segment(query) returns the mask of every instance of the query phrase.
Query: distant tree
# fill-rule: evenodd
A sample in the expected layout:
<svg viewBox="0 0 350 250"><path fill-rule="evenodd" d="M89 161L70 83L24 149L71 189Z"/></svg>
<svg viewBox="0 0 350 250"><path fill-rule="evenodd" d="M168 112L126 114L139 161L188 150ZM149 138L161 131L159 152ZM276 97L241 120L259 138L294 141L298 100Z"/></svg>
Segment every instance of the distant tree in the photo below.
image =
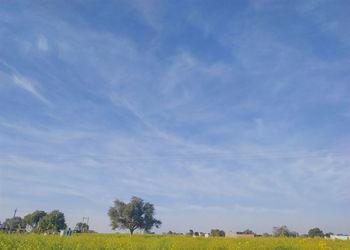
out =
<svg viewBox="0 0 350 250"><path fill-rule="evenodd" d="M255 233L251 230L249 229L245 229L247 230L243 231L243 234L253 234Z"/></svg>
<svg viewBox="0 0 350 250"><path fill-rule="evenodd" d="M141 198L136 197L132 197L130 203L125 203L119 200L114 200L114 206L109 209L108 214L111 220L111 225L113 230L118 228L125 229L129 229L131 236L135 230L138 229L145 230L143 231L148 232L154 225L157 229L161 225L161 221L154 218L154 208L153 204L149 203L145 203Z"/></svg>
<svg viewBox="0 0 350 250"><path fill-rule="evenodd" d="M26 215L23 220L23 224L24 226L28 224L35 228L37 228L38 225L41 218L47 215L47 213L43 211L37 210L30 214L28 214Z"/></svg>
<svg viewBox="0 0 350 250"><path fill-rule="evenodd" d="M34 223L32 221L31 215L33 214L27 214L23 219L22 223L24 224L22 225L30 225L34 227Z"/></svg>
<svg viewBox="0 0 350 250"><path fill-rule="evenodd" d="M294 237L298 236L298 233L294 231L290 231L287 227L288 226L283 226L279 227L273 227L273 236L277 237L279 236Z"/></svg>
<svg viewBox="0 0 350 250"><path fill-rule="evenodd" d="M316 237L324 237L324 235L323 231L318 228L312 228L314 229L310 229L308 233L308 236L313 238Z"/></svg>
<svg viewBox="0 0 350 250"><path fill-rule="evenodd" d="M217 229L211 229L211 231L210 235L214 237L225 237L225 232L223 230Z"/></svg>
<svg viewBox="0 0 350 250"><path fill-rule="evenodd" d="M174 232L170 231L166 234L172 235L173 233Z"/></svg>
<svg viewBox="0 0 350 250"><path fill-rule="evenodd" d="M194 232L191 228L187 234L186 232L186 235L193 236L194 234Z"/></svg>
<svg viewBox="0 0 350 250"><path fill-rule="evenodd" d="M291 231L289 234L289 237L298 237L299 235L299 233L295 231Z"/></svg>
<svg viewBox="0 0 350 250"><path fill-rule="evenodd" d="M199 236L199 232L195 232L194 235L195 236Z"/></svg>
<svg viewBox="0 0 350 250"><path fill-rule="evenodd" d="M265 233L262 234L263 237L269 237L273 235L270 234L265 232Z"/></svg>
<svg viewBox="0 0 350 250"><path fill-rule="evenodd" d="M334 234L335 233L329 232L323 235L325 236L323 237L330 238L332 234L333 236Z"/></svg>
<svg viewBox="0 0 350 250"><path fill-rule="evenodd" d="M57 210L55 210L50 213L40 218L38 226L43 231L51 230L57 232L66 228L67 227L65 223L65 218L63 213Z"/></svg>
<svg viewBox="0 0 350 250"><path fill-rule="evenodd" d="M80 222L78 223L77 223L74 229L78 232L80 233L84 232L88 232L89 230L89 225L85 223L81 222Z"/></svg>
<svg viewBox="0 0 350 250"><path fill-rule="evenodd" d="M11 230L9 229L13 230L17 230L20 229L23 225L23 219L21 217L17 216L12 218L7 218L4 223L6 229Z"/></svg>

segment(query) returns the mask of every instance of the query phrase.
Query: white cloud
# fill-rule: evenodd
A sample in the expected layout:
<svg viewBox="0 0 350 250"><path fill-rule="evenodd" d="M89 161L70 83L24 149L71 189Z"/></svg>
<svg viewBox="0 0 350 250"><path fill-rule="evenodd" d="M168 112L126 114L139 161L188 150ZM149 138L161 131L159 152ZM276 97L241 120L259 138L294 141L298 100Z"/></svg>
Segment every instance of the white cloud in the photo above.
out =
<svg viewBox="0 0 350 250"><path fill-rule="evenodd" d="M48 44L47 38L45 36L41 35L40 36L38 39L37 44L38 49L43 51L47 51L49 49Z"/></svg>
<svg viewBox="0 0 350 250"><path fill-rule="evenodd" d="M137 0L133 1L129 1L129 2L132 6L138 13L141 19L142 18L145 22L145 23L157 31L161 31L162 27L162 23L159 19L159 15L161 10L161 1L144 1Z"/></svg>
<svg viewBox="0 0 350 250"><path fill-rule="evenodd" d="M26 90L35 96L36 98L45 103L48 104L49 102L47 99L40 94L38 92L35 88L34 86L28 79L21 76L15 75L13 75L12 78L13 82L17 85Z"/></svg>
<svg viewBox="0 0 350 250"><path fill-rule="evenodd" d="M57 45L58 60L71 69L67 71L50 63L46 73L52 85L62 86L62 95L51 96L62 98L74 96L67 91L84 89L74 101L68 100L54 113L60 123L56 125L30 121L25 126L1 121L0 128L6 132L1 141L2 148L11 153L11 157L0 157L1 166L5 166L1 175L11 179L4 187L16 182L17 191L4 193L4 202L9 194L23 194L43 196L63 195L91 199L98 205L107 207L114 196L123 199L131 195L162 197L165 218L176 217L177 224L193 223L194 218L179 220L183 214L175 214L171 203L177 200L182 203L191 202L187 209L196 212L200 210L207 214L206 224L216 217L211 217L212 211L230 214L247 214L247 222L253 213L296 214L288 206L288 200L294 201L296 211L304 211L302 204L319 204L319 199L327 200L327 204L341 204L346 196L349 163L333 154L325 155L330 149L320 153L304 144L309 137L306 132L296 136L293 121L268 117L266 113L288 112L291 106L272 107L268 96L261 97L269 88L275 94L294 83L295 79L314 79L326 85L327 80L314 77L318 71L339 67L341 63L319 62L314 58L306 59L300 51L276 39L275 34L256 31L261 28L253 20L244 25L238 22L222 35L216 35L218 23L199 13L188 17L198 27L202 27L205 35L218 40L222 46L233 50L234 61L221 60L206 61L188 48L177 47L178 53L164 59L157 56L154 46L142 51L137 41L122 34L96 30L82 29L69 23L59 22L57 29L35 38L34 43L23 43L23 51L35 53L31 49L45 52ZM144 22L156 31L161 31L166 23L161 20L158 3L151 5L136 1L132 3L136 9L136 13ZM7 70L5 75L44 103L49 102L39 93L40 85L23 77L15 69L2 62ZM254 94L257 90L249 87L249 77L257 75L266 88L259 96ZM326 98L336 100L346 97L346 87L332 87L335 91L328 91ZM104 209L98 213L92 209L102 228L108 228ZM214 97L231 93L231 99L218 102ZM108 102L93 103L93 96L110 100L115 107ZM287 97L296 105L300 103L291 92ZM192 126L196 128L190 136L187 130ZM248 120L243 120L251 113L255 114ZM110 121L114 126L106 126L105 121ZM86 107L91 107L88 116L85 112ZM162 36L162 32L155 32L157 38ZM271 61L260 56L271 56ZM97 114L96 124L91 119ZM289 72L295 66L300 70ZM313 198L317 190L319 198ZM195 202L204 199L204 204ZM34 55L33 66L37 63ZM32 185L29 190L25 183ZM233 201L227 206L226 200Z"/></svg>
<svg viewBox="0 0 350 250"><path fill-rule="evenodd" d="M238 204L236 204L235 207L236 210L247 212L256 213L277 213L288 214L292 214L297 213L297 210L295 209L279 209L262 207L244 206L242 206Z"/></svg>

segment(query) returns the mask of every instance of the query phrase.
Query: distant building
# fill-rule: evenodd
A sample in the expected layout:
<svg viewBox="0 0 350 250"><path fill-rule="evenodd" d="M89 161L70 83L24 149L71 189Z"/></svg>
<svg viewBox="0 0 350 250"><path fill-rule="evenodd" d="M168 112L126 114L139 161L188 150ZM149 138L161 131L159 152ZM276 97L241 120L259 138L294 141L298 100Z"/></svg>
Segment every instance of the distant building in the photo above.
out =
<svg viewBox="0 0 350 250"><path fill-rule="evenodd" d="M335 239L346 240L350 240L350 236L348 235L330 235L330 239Z"/></svg>
<svg viewBox="0 0 350 250"><path fill-rule="evenodd" d="M256 236L253 234L245 234L242 232L228 231L230 232L225 232L225 237L235 237L233 238L242 237L249 238L253 238Z"/></svg>
<svg viewBox="0 0 350 250"><path fill-rule="evenodd" d="M191 236L196 237L204 237L208 238L210 235L210 233L198 232L196 232Z"/></svg>

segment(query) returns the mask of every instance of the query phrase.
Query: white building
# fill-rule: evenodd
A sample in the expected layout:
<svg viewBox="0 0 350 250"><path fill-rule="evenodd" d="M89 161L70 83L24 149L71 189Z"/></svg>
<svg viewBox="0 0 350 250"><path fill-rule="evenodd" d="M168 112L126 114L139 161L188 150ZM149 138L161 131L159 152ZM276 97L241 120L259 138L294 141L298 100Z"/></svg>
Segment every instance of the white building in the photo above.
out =
<svg viewBox="0 0 350 250"><path fill-rule="evenodd" d="M333 239L348 240L350 240L350 236L348 235L330 235L330 238Z"/></svg>

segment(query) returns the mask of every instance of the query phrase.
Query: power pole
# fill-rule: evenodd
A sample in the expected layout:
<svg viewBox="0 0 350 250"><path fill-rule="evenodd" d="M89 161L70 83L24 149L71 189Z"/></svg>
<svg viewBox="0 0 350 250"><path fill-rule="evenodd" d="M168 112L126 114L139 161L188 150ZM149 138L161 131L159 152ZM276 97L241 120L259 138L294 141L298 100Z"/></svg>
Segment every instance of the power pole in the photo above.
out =
<svg viewBox="0 0 350 250"><path fill-rule="evenodd" d="M89 222L89 217L83 217L83 222L84 224L86 219L86 223L88 226Z"/></svg>
<svg viewBox="0 0 350 250"><path fill-rule="evenodd" d="M14 214L12 220L10 222L10 233L12 231L12 227L15 216L16 216L17 208L16 208L14 212Z"/></svg>
<svg viewBox="0 0 350 250"><path fill-rule="evenodd" d="M85 223L87 225L88 228L89 224L89 217L83 217L83 225ZM87 222L85 222L85 221L86 221Z"/></svg>

